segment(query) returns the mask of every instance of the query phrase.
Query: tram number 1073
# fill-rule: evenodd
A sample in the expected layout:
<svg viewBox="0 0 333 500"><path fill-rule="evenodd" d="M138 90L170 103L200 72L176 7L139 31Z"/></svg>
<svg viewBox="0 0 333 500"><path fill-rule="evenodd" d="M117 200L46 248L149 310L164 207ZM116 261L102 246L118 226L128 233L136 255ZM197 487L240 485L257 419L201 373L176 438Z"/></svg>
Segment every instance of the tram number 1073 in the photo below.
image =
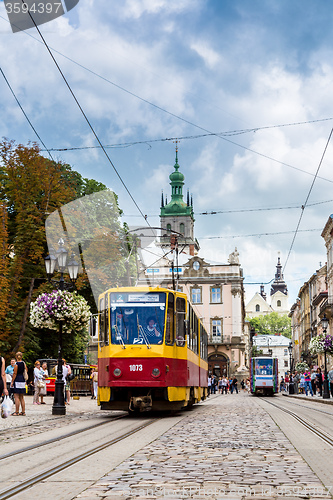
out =
<svg viewBox="0 0 333 500"><path fill-rule="evenodd" d="M129 365L130 372L131 371L142 371L143 369L143 368L142 364L131 364L133 365Z"/></svg>

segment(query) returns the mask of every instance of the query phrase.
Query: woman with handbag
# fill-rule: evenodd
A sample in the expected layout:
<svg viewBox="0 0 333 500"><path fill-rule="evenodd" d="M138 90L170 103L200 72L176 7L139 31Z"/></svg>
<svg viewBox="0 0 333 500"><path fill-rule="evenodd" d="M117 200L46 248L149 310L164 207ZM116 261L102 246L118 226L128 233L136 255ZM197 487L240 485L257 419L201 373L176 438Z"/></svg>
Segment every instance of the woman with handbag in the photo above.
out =
<svg viewBox="0 0 333 500"><path fill-rule="evenodd" d="M11 384L11 388L13 388L14 395L15 401L15 411L12 415L16 416L20 415L25 417L25 404L24 395L26 392L27 368L25 363L22 359L22 353L17 351L16 356L16 363L14 367L14 371ZM22 410L19 414L20 405Z"/></svg>
<svg viewBox="0 0 333 500"><path fill-rule="evenodd" d="M42 404L39 401L40 392L42 388L43 388L45 384L44 379L43 372L41 369L39 360L35 362L34 375L34 391L33 404L36 405Z"/></svg>

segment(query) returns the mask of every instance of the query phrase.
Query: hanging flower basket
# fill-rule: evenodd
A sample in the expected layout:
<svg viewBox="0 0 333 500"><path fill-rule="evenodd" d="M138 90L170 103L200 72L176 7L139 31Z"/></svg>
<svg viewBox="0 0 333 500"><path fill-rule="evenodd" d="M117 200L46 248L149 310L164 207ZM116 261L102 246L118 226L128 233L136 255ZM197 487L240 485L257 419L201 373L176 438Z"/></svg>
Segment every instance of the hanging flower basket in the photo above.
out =
<svg viewBox="0 0 333 500"><path fill-rule="evenodd" d="M87 326L91 316L90 309L86 300L75 292L55 290L50 293L42 293L30 307L30 321L33 326L37 328L45 328L57 330L60 322L62 322L64 331L70 332L74 330L79 331Z"/></svg>
<svg viewBox="0 0 333 500"><path fill-rule="evenodd" d="M309 370L309 367L307 363L305 362L298 362L295 367L297 372L302 373L303 373L308 370Z"/></svg>
<svg viewBox="0 0 333 500"><path fill-rule="evenodd" d="M326 335L322 333L311 339L310 343L309 344L309 350L313 355L320 354L324 354L325 352L331 355L333 355L333 336L331 335L326 334Z"/></svg>

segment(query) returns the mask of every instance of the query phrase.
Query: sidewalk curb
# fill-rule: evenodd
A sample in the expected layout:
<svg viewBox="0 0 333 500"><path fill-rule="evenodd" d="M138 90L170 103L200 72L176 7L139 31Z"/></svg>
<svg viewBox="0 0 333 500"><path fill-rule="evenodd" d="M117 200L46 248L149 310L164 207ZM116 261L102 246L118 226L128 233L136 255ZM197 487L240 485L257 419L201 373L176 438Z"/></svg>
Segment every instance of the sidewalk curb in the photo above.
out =
<svg viewBox="0 0 333 500"><path fill-rule="evenodd" d="M296 395L282 394L282 396L291 398L295 399L299 399L309 401L309 400L312 401L324 404L333 405L333 400L322 399L318 399L314 397L311 397Z"/></svg>

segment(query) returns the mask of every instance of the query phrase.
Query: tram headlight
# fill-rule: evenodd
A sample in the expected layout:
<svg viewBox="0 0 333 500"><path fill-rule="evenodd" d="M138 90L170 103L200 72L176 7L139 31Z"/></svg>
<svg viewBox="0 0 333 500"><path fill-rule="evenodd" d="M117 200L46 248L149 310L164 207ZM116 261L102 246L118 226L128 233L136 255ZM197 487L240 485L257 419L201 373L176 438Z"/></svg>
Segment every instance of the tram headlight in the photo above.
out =
<svg viewBox="0 0 333 500"><path fill-rule="evenodd" d="M154 368L152 371L152 376L155 377L159 377L160 375L160 370L158 368Z"/></svg>
<svg viewBox="0 0 333 500"><path fill-rule="evenodd" d="M120 377L122 372L121 371L119 368L115 368L117 369L114 369L113 374L115 377Z"/></svg>

